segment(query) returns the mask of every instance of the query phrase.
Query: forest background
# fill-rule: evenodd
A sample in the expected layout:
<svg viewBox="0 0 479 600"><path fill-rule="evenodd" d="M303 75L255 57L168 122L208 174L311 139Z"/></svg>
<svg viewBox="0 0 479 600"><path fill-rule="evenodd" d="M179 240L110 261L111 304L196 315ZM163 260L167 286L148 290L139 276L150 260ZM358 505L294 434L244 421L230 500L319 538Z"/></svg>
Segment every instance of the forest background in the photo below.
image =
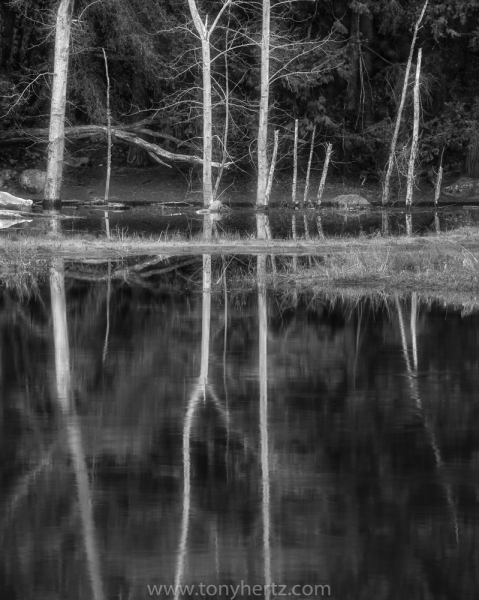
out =
<svg viewBox="0 0 479 600"><path fill-rule="evenodd" d="M383 179L411 46L412 30L425 3L421 0L331 1L271 1L268 139L272 148L273 131L279 130L278 167L292 167L295 120L299 122L300 152L306 161L312 132L315 128L315 155L322 161L328 142L333 145L334 165L349 177ZM113 126L142 125L134 134L167 149L200 155L203 139L201 44L186 0L99 0L95 1L75 0L73 11L67 96L66 125L107 125L107 82L104 51L107 57L110 83L110 105ZM415 45L423 51L421 75L421 122L418 158L419 174L433 173L442 157L446 172L459 172L479 177L478 125L479 103L479 4L473 0L450 0L446 2L429 2ZM231 1L210 35L212 90L213 160L251 173L257 165L258 114L261 82L262 2ZM0 3L0 152L7 154L12 143L22 143L29 152L37 140L18 138L17 131L49 126L57 2L46 0L14 0ZM412 64L410 93L407 98L396 152L397 178L406 173L412 132L414 63ZM225 2L205 0L196 3L203 22L212 24ZM137 148L130 160L139 165L148 155Z"/></svg>

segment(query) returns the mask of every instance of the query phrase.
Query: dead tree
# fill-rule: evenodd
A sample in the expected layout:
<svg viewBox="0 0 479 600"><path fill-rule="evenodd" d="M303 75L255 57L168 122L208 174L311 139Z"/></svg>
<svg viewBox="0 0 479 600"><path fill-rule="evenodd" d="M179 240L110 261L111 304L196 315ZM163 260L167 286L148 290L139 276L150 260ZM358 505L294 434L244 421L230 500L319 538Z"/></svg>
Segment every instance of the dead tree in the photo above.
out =
<svg viewBox="0 0 479 600"><path fill-rule="evenodd" d="M387 204L389 197L390 180L394 163L396 148L402 116L403 109L405 104L407 89L409 81L409 77L415 45L420 24L421 24L428 2L428 0L426 0L419 17L415 25L409 56L406 68L403 89L396 119L395 127L391 143L387 169L383 186L382 203Z"/></svg>

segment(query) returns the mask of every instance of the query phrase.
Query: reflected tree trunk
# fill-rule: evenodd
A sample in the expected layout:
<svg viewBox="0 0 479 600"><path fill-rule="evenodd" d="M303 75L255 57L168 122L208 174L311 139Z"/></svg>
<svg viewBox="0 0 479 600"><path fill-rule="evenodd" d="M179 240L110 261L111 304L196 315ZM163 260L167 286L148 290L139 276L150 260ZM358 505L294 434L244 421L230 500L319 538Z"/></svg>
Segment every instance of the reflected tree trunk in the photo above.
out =
<svg viewBox="0 0 479 600"><path fill-rule="evenodd" d="M102 355L102 363L105 364L107 356L108 350L109 337L110 325L110 308L111 286L111 260L108 260L108 273L107 288L106 311L106 327L105 336Z"/></svg>
<svg viewBox="0 0 479 600"><path fill-rule="evenodd" d="M267 336L268 332L267 317L266 257L267 255L259 255L257 261L258 297L259 337L259 378L260 400L260 428L261 450L262 484L262 504L264 571L265 600L269 600L271 595L271 552L270 541L271 537L270 510L270 485L269 462L268 415L267 378L268 374L267 367Z"/></svg>
<svg viewBox="0 0 479 600"><path fill-rule="evenodd" d="M200 373L198 381L190 394L183 430L183 495L180 539L175 579L175 600L179 599L179 586L182 584L188 550L188 537L191 502L191 471L190 444L191 432L194 422L194 416L200 400L206 401L206 391L208 375L210 336L211 306L211 255L203 255L203 291L202 314L202 333L200 367Z"/></svg>
<svg viewBox="0 0 479 600"><path fill-rule="evenodd" d="M456 543L459 543L459 528L456 508L452 494L452 490L450 485L446 480L444 470L444 466L439 445L434 431L428 419L420 396L418 384L417 331L416 327L417 311L417 297L412 296L411 321L411 335L413 350L413 365L411 365L408 349L405 325L402 310L398 296L396 295L395 300L400 329L403 356L405 363L407 374L407 378L410 390L410 394L423 421L426 434L434 456L439 479L444 491L444 495L453 520Z"/></svg>
<svg viewBox="0 0 479 600"><path fill-rule="evenodd" d="M63 259L54 259L50 272L50 284L55 356L56 398L65 420L67 439L75 473L85 551L94 600L103 600L104 596L100 572L100 562L92 510L93 506L84 451L82 441L80 426L73 402L67 321L64 269Z"/></svg>

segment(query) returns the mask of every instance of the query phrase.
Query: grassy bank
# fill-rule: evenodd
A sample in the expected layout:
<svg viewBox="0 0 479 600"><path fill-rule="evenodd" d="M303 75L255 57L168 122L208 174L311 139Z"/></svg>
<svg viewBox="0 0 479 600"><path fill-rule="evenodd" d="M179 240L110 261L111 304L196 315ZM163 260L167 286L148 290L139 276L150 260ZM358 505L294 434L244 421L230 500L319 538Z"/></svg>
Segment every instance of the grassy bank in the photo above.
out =
<svg viewBox="0 0 479 600"><path fill-rule="evenodd" d="M297 291L358 287L378 291L405 290L479 293L479 234L477 229L468 227L443 234L417 237L369 237L262 241L251 238L242 238L229 235L206 242L202 238L191 239L178 235L159 238L132 236L109 240L86 235L45 234L34 236L25 234L9 235L0 238L0 275L5 283L11 282L16 278L24 282L38 280L46 271L51 257L62 257L70 261L80 261L84 259L117 260L148 255L163 255L179 256L205 253L235 255L273 254L277 256L276 275L271 274L272 284ZM254 271L249 275L254 280Z"/></svg>

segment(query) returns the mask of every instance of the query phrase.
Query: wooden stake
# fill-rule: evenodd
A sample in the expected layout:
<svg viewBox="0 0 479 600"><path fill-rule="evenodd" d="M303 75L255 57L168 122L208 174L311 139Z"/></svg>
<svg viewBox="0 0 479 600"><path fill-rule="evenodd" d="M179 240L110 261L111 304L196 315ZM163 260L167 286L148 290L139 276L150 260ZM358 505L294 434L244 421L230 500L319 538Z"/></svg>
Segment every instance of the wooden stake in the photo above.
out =
<svg viewBox="0 0 479 600"><path fill-rule="evenodd" d="M420 110L420 76L422 56L422 48L420 48L418 52L416 71L414 90L414 115L413 134L408 169L406 200L406 206L410 207L412 203L413 192L415 177L415 166L417 153L419 132Z"/></svg>
<svg viewBox="0 0 479 600"><path fill-rule="evenodd" d="M311 143L310 151L307 170L307 171L304 194L302 205L304 205L307 201L309 189L310 174L313 154L314 148L314 143L316 126L314 126L313 129Z"/></svg>
<svg viewBox="0 0 479 600"><path fill-rule="evenodd" d="M404 107L413 55L415 45L420 24L424 16L425 11L428 4L428 0L426 0L420 15L415 25L413 37L411 45L410 52L406 68L405 76L400 103L396 119L395 127L391 143L387 169L383 187L382 204L387 204L389 197L390 180L394 163L397 141L401 122L402 114Z"/></svg>
<svg viewBox="0 0 479 600"><path fill-rule="evenodd" d="M294 146L294 154L293 158L294 162L293 180L292 195L292 204L294 205L296 204L297 184L297 161L298 139L298 119L296 119L295 122Z"/></svg>
<svg viewBox="0 0 479 600"><path fill-rule="evenodd" d="M326 155L322 173L320 184L318 189L317 200L317 206L321 205L323 193L324 193L325 184L331 156L332 152L332 144L328 142L327 146Z"/></svg>

